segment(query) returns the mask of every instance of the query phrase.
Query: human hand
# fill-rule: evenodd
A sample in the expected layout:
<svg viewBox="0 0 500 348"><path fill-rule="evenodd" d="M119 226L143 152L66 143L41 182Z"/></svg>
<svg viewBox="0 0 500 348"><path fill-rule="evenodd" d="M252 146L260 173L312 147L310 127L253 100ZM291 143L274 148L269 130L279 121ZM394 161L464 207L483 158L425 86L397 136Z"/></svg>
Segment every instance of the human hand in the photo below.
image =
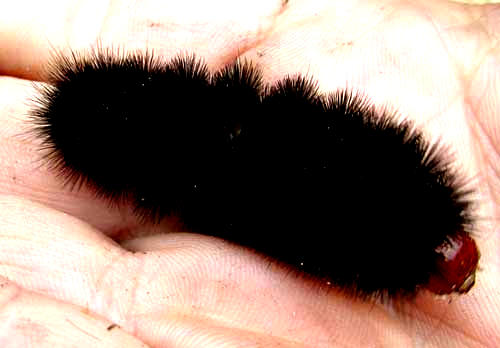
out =
<svg viewBox="0 0 500 348"><path fill-rule="evenodd" d="M0 273L5 279L1 293L4 300L2 346L68 346L139 347L144 343L152 347L200 347L242 346L331 347L355 346L496 347L500 343L498 286L498 248L500 187L498 154L500 143L498 30L494 27L500 18L499 6L472 7L444 2L345 2L329 1L251 2L220 1L207 3L196 1L128 2L56 1L40 3L17 1L0 14L3 52L0 56L0 77L0 116L3 120L0 183L0 228L1 234ZM153 48L156 54L168 59L182 51L202 56L213 70L242 57L258 63L268 84L294 73L314 75L324 93L348 86L364 92L377 105L390 105L422 128L430 139L441 138L456 153L456 162L478 188L478 212L481 217L478 242L482 255L478 282L471 292L448 303L426 293L392 313L386 306L352 300L334 291L325 291L246 251L212 238L187 234L165 234L134 239L118 245L106 236L119 241L173 227L141 225L126 207L110 207L84 190L69 192L40 159L39 140L27 135L29 99L36 95L30 83L18 78L44 81L44 69L54 48L80 50L96 44L98 38L101 45L137 49Z"/></svg>

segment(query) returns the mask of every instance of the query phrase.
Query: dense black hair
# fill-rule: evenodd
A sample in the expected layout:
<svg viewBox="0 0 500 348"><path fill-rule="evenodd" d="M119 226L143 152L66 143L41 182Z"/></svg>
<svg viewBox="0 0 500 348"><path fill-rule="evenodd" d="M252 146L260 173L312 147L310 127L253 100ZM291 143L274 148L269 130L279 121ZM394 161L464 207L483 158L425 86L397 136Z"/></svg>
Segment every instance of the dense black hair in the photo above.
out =
<svg viewBox="0 0 500 348"><path fill-rule="evenodd" d="M410 122L400 120L392 113L377 110L366 98L346 89L322 96L311 78L290 76L272 86L264 85L259 69L250 63L237 62L213 74L195 56L179 57L163 64L149 53L119 54L96 50L91 53L57 57L50 70L50 86L40 88L40 95L32 114L36 133L42 138L49 163L66 184L83 185L93 190L100 198L131 203L143 221L158 221L167 216L177 215L189 231L219 237L253 249L321 279L327 279L336 287L362 296L413 295L428 283L431 276L441 272L438 248L458 237L468 236L473 228L470 195L459 173L452 170L442 145L430 144Z"/></svg>

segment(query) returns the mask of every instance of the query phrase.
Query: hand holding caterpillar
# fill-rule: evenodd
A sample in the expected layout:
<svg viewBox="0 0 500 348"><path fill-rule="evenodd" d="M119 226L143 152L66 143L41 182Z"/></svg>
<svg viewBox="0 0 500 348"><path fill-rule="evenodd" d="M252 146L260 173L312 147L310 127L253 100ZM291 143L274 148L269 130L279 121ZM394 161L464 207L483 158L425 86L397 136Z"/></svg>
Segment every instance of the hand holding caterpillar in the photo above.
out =
<svg viewBox="0 0 500 348"><path fill-rule="evenodd" d="M50 78L51 87L43 88L32 115L36 132L44 141L47 161L66 184L88 186L100 198L133 204L137 215L146 220L158 221L172 215L179 217L189 231L218 237L255 250L320 279L326 279L339 289L363 298L412 297L423 287L437 294L466 293L474 283L479 253L471 234L474 226L470 195L461 174L451 169L441 145L431 145L410 122L398 122L391 113L377 111L365 98L347 90L321 95L311 78L287 77L273 86L265 86L258 68L249 63L236 63L213 74L195 57L180 57L164 64L147 52L121 56L99 51L91 54L58 58L53 65Z"/></svg>

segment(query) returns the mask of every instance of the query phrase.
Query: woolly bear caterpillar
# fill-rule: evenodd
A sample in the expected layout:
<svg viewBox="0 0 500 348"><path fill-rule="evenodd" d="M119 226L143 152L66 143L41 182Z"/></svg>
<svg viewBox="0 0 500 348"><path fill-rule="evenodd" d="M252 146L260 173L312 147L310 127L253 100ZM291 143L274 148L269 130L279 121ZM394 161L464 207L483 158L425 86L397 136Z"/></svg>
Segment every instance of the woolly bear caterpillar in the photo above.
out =
<svg viewBox="0 0 500 348"><path fill-rule="evenodd" d="M422 287L439 294L466 293L474 283L479 254L471 234L473 227L470 192L462 183L461 174L451 170L440 145L432 145L408 122L398 123L390 113L378 114L365 98L345 89L323 96L310 78L288 77L273 86L264 85L259 69L250 63L235 63L213 74L195 57L178 57L164 64L148 53L115 55L105 51L95 51L90 54L59 56L50 67L50 86L43 88L31 114L36 134L43 139L48 161L65 183L88 186L101 198L131 203L141 219L158 221L170 214L177 214L190 231L218 237L253 249L321 279L326 279L339 288L361 297L414 296Z"/></svg>

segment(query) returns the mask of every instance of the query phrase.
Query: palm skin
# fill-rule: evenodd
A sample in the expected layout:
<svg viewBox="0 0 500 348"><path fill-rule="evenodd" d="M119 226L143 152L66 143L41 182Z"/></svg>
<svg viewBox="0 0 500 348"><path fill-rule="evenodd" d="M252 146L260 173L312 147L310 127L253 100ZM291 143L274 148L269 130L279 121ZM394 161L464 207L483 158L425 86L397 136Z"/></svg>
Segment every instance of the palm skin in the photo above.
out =
<svg viewBox="0 0 500 348"><path fill-rule="evenodd" d="M402 347L495 347L500 345L500 305L496 291L499 280L500 124L500 57L498 48L500 12L499 6L472 7L443 1L356 1L209 1L110 1L45 1L42 6L29 0L16 2L0 14L1 38L5 43L0 58L0 109L2 142L0 180L0 263L2 310L1 347L89 346L115 347L258 347L363 347L367 346ZM265 81L271 83L288 74L302 73L315 77L324 93L348 86L368 96L375 104L392 109L413 120L432 139L440 139L449 146L457 166L468 175L477 189L477 240L482 256L478 282L469 294L447 301L424 292L412 302L400 304L395 311L386 306L356 301L297 277L282 268L247 251L212 238L186 234L153 234L160 229L173 229L174 222L158 226L141 226L126 206L112 207L83 190L68 192L40 160L39 141L27 132L28 101L36 95L30 80L44 80L44 69L54 50L84 49L96 44L131 49L152 49L166 60L180 52L196 52L215 70L239 57L255 61L263 70Z"/></svg>

